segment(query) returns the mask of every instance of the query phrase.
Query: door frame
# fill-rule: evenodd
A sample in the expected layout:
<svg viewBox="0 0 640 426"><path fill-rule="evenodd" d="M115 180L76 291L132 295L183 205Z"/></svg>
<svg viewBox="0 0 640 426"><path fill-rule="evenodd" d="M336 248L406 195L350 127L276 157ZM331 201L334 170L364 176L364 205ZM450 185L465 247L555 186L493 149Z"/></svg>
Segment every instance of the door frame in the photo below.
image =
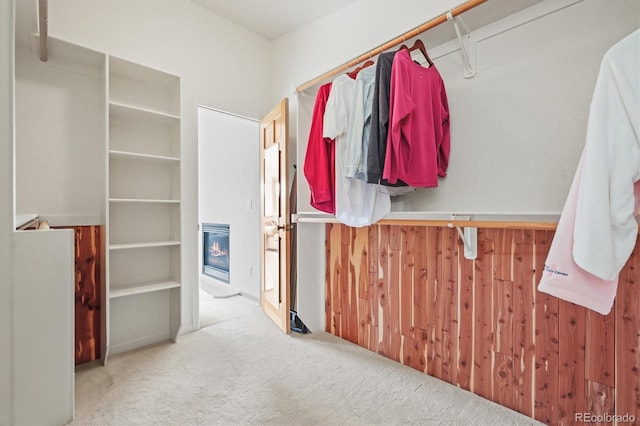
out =
<svg viewBox="0 0 640 426"><path fill-rule="evenodd" d="M251 140L243 139L246 143L251 143L254 147L259 144L260 119L249 117L212 107L215 103L209 99L197 98L192 103L196 123L194 128L197 139L197 155L198 161L196 185L197 203L197 218L195 239L197 243L194 253L197 260L196 279L197 284L191 295L183 294L183 298L189 297L192 302L192 332L201 329L200 306L200 290L202 286L203 275L202 270L202 248L203 244L201 227L205 213L202 209L203 201L200 197L200 189L202 176L200 158L203 152L201 134L200 109L206 110L215 113L218 119L222 120L226 117L235 118L255 123L255 137ZM250 276L252 288L251 293L245 293L242 289L234 288L233 290L257 302L259 298L259 288L261 283L256 276L259 269L260 255L257 250L251 254L250 267ZM257 211L258 198L261 194L256 187L256 191L251 193L249 209L254 211L251 220L258 221L260 212ZM258 161L259 155L255 155L252 161ZM204 280L215 280L205 276Z"/></svg>

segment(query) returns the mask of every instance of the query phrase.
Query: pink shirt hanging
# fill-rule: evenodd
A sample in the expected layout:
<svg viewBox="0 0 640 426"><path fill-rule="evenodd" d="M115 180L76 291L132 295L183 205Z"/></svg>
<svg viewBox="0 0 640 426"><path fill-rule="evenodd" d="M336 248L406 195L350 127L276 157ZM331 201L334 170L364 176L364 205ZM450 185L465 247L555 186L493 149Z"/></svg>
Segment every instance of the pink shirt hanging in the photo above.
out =
<svg viewBox="0 0 640 426"><path fill-rule="evenodd" d="M445 177L449 159L450 145L449 120L449 109L444 82L435 66L425 68L413 62L409 52L403 49L397 52L394 58L391 76L389 129L383 175L390 183L396 183L399 179L414 187L438 187L438 177Z"/></svg>

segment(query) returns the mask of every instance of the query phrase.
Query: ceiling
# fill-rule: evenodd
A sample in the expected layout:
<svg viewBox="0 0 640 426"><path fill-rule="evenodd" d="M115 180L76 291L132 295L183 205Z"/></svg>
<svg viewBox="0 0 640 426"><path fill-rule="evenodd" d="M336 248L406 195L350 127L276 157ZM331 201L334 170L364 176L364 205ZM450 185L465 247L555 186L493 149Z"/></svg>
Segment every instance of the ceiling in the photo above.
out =
<svg viewBox="0 0 640 426"><path fill-rule="evenodd" d="M269 40L274 40L309 23L332 13L356 1L356 0L219 0L192 0L193 2L238 25Z"/></svg>
<svg viewBox="0 0 640 426"><path fill-rule="evenodd" d="M269 40L273 40L354 3L359 0L190 0L195 3L228 20L244 28ZM494 2L489 1L467 12L463 16L464 20L472 30L532 6L544 0L510 0ZM428 46L434 46L455 38L456 35L452 25L442 25L430 31L425 40Z"/></svg>

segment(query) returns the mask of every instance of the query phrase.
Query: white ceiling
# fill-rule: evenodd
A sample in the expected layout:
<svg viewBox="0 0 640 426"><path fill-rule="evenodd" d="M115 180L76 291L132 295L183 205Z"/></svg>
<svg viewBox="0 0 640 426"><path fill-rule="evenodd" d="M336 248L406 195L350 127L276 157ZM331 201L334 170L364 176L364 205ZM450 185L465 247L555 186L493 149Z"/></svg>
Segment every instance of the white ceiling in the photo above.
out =
<svg viewBox="0 0 640 426"><path fill-rule="evenodd" d="M216 14L269 40L273 40L354 3L359 0L190 0ZM464 20L472 30L539 3L544 0L505 0L494 2L487 2L463 14ZM452 25L443 25L430 31L424 42L433 47L456 37ZM422 0L436 2L440 0ZM464 0L458 2L464 4Z"/></svg>
<svg viewBox="0 0 640 426"><path fill-rule="evenodd" d="M355 2L357 0L191 0L195 3L213 12L218 15L231 21L269 40L273 40L285 34L304 26L309 23L332 13L343 7Z"/></svg>

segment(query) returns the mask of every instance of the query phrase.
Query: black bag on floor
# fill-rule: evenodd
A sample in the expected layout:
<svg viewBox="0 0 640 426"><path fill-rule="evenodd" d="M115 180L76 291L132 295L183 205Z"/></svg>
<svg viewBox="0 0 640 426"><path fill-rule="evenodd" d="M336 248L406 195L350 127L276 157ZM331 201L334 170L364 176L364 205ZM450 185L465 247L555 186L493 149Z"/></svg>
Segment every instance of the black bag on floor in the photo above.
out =
<svg viewBox="0 0 640 426"><path fill-rule="evenodd" d="M298 316L296 311L292 309L290 309L290 327L291 331L297 332L302 334L306 334L311 332L310 331Z"/></svg>

